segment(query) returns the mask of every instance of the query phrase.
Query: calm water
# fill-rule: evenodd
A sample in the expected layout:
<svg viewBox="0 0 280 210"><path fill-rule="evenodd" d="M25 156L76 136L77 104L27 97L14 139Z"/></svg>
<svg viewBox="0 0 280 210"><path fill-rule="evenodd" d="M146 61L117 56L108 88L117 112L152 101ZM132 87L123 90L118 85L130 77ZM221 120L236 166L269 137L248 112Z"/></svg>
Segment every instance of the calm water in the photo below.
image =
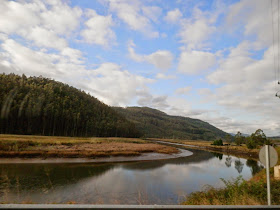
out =
<svg viewBox="0 0 280 210"><path fill-rule="evenodd" d="M204 189L206 184L218 187L222 187L223 183L220 178L230 179L242 175L243 179L248 179L262 168L256 161L239 158L231 156L217 154L204 151L192 150L194 155L187 157L164 161L154 161L127 163L93 164L85 164L85 163L73 164L0 164L0 202L19 203L64 203L73 202L77 203L110 204L177 204L181 202L188 193Z"/></svg>

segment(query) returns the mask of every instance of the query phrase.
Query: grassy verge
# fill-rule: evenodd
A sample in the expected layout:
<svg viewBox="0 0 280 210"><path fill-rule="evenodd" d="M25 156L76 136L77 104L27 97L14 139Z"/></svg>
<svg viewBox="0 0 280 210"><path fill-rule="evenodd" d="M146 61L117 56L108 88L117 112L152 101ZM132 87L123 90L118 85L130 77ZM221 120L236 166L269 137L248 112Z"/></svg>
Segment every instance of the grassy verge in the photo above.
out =
<svg viewBox="0 0 280 210"><path fill-rule="evenodd" d="M152 152L168 154L179 152L175 147L168 146L150 143L140 139L126 138L83 138L61 137L39 136L11 135L0 135L0 157L23 157L27 158L38 157L68 157L66 158L85 157L90 158L112 156L136 156L142 153Z"/></svg>
<svg viewBox="0 0 280 210"><path fill-rule="evenodd" d="M242 180L240 176L237 179L230 181L223 180L225 187L219 189L209 186L203 191L195 192L190 194L183 203L185 205L267 205L267 189L266 180L265 169L264 169L253 177L248 181ZM274 179L273 174L273 168L270 169L271 185L272 205L280 205L280 180ZM280 147L276 148L279 158L278 165L280 164Z"/></svg>

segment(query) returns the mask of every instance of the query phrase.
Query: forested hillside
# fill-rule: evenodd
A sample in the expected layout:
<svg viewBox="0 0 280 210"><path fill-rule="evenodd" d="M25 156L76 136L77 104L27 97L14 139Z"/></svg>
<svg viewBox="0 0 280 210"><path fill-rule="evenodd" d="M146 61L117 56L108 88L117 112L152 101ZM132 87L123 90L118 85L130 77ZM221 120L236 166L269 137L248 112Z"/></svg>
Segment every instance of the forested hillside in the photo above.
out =
<svg viewBox="0 0 280 210"><path fill-rule="evenodd" d="M145 107L130 107L124 108L118 107L114 107L115 110L126 117L129 121L133 122L140 131L140 132L144 134L144 137L165 138L190 139L197 140L195 139L204 140L212 140L221 137L223 137L228 134L206 122L202 121L198 119L194 119L186 117L172 116L158 110Z"/></svg>
<svg viewBox="0 0 280 210"><path fill-rule="evenodd" d="M60 136L99 136L139 137L140 135L137 131L134 124L130 122L111 108L90 95L84 92L65 84L45 78L39 77L32 77L20 76L12 74L6 75L0 73L0 106L1 110L0 121L0 133L19 134L53 135Z"/></svg>

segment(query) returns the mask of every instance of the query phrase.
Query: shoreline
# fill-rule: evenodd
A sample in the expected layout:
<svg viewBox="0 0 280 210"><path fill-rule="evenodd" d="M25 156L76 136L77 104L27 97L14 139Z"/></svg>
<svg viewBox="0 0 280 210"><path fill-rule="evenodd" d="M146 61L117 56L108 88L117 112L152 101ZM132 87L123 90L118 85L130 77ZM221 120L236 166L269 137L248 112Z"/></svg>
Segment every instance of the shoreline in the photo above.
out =
<svg viewBox="0 0 280 210"><path fill-rule="evenodd" d="M108 163L125 162L142 161L163 160L185 157L187 157L193 155L193 152L189 151L185 149L179 149L179 153L170 154L154 153L156 152L148 153L144 153L137 156L114 156L108 157L86 158L65 158L61 157L57 158L43 158L43 159L39 157L33 158L21 158L17 157L9 158L0 158L0 164L18 164L45 163Z"/></svg>
<svg viewBox="0 0 280 210"><path fill-rule="evenodd" d="M257 150L253 150L249 151L239 150L238 147L233 148L225 146L202 146L194 144L193 145L189 142L186 144L182 143L178 143L179 141L174 142L170 141L165 141L161 139L148 139L148 141L162 144L169 145L177 146L177 147L185 149L194 149L206 151L211 152L216 152L227 155L233 155L241 158L256 159L254 160L258 159L258 152Z"/></svg>

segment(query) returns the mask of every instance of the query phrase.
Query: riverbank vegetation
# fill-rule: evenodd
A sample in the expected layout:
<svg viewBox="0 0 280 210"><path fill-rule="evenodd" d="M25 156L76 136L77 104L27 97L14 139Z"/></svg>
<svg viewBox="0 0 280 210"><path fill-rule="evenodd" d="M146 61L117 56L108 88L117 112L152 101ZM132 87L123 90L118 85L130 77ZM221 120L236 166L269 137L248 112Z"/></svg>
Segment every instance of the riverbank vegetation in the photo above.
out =
<svg viewBox="0 0 280 210"><path fill-rule="evenodd" d="M220 153L235 155L239 157L252 158L258 158L258 153L259 149L258 148L252 149L246 148L248 147L244 144L239 146L234 144L220 145L213 145L213 142L207 141L187 140L164 139L163 139L149 138L147 139L151 141L162 141L182 144L184 148L187 148L192 149L196 147L200 150L202 150L214 152L222 152Z"/></svg>
<svg viewBox="0 0 280 210"><path fill-rule="evenodd" d="M243 144L247 144L246 145L248 149L252 149L257 148L266 144L271 144L271 141L268 139L263 131L264 130L258 129L256 131L249 136L246 137L241 134L242 133L238 131L234 138L234 140L235 144L239 146Z"/></svg>
<svg viewBox="0 0 280 210"><path fill-rule="evenodd" d="M267 205L267 190L265 170L264 168L263 170L255 175L248 181L244 180L240 177L234 180L228 180L230 181L222 180L226 186L223 188L216 188L209 186L203 191L195 192L190 194L183 203L185 205ZM272 205L280 205L280 180L273 177L273 168L270 169L271 187L271 191ZM280 163L280 147L277 147L276 149L278 153L278 166Z"/></svg>
<svg viewBox="0 0 280 210"><path fill-rule="evenodd" d="M59 137L38 136L18 135L0 135L0 157L26 157L24 158L41 157L47 158L52 157L75 158L79 157L88 158L115 156L136 156L145 153L152 152L168 154L177 153L179 152L175 147L168 146L150 143L140 139L130 138L93 138Z"/></svg>

